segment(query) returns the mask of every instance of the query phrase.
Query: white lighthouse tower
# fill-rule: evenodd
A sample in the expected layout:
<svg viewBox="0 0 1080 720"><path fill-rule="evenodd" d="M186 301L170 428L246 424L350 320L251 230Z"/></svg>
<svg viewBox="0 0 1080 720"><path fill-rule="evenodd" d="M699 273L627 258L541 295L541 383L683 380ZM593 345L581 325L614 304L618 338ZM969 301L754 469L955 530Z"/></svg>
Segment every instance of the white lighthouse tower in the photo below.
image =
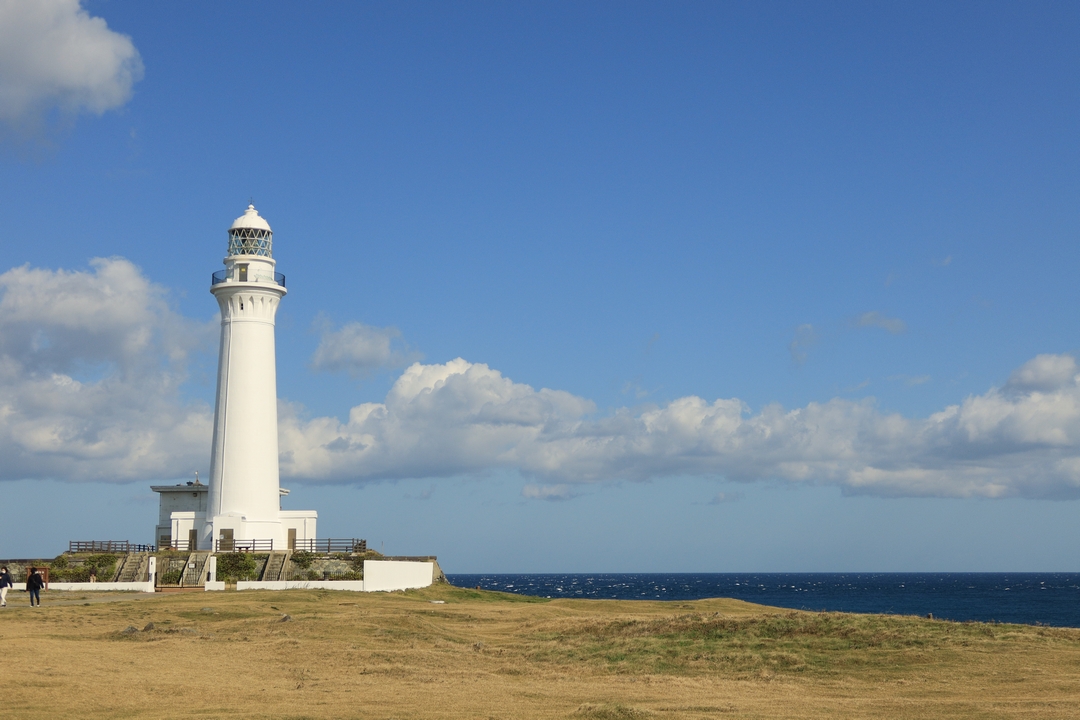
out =
<svg viewBox="0 0 1080 720"><path fill-rule="evenodd" d="M273 234L269 225L250 204L244 214L234 221L228 232L228 247L224 270L213 273L211 288L221 311L220 348L209 484L191 483L173 486L151 486L161 497L156 537L160 546L192 551L261 551L307 549L316 538L316 511L281 511L280 497L289 493L279 485L275 339L275 313L286 292L284 275L277 272L272 253Z"/></svg>
<svg viewBox="0 0 1080 720"><path fill-rule="evenodd" d="M221 309L221 330L216 402L206 515L197 545L206 550L232 550L238 543L257 549L283 549L294 547L297 540L315 539L315 511L280 511L280 497L288 492L280 489L279 480L275 342L275 316L281 299L286 295L284 275L275 271L276 263L272 255L273 234L269 225L250 204L244 214L234 221L228 232L228 247L224 270L213 274L211 290Z"/></svg>

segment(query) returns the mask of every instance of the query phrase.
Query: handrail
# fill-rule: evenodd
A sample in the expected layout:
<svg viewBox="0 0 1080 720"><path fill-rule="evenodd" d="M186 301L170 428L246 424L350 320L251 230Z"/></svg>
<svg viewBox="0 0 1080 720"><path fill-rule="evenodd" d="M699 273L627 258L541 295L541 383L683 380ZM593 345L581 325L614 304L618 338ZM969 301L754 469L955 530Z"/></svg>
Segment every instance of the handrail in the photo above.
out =
<svg viewBox="0 0 1080 720"><path fill-rule="evenodd" d="M367 551L367 544L365 539L349 538L351 539L299 539L295 541L295 545L291 548L295 551L303 551L315 553L361 553Z"/></svg>
<svg viewBox="0 0 1080 720"><path fill-rule="evenodd" d="M128 541L119 541L111 540L109 541L69 541L69 553L91 552L110 553L154 552L156 549L154 545L139 544Z"/></svg>
<svg viewBox="0 0 1080 720"><path fill-rule="evenodd" d="M224 540L219 538L215 542L215 552L272 552L274 548L274 541L271 539L240 539Z"/></svg>

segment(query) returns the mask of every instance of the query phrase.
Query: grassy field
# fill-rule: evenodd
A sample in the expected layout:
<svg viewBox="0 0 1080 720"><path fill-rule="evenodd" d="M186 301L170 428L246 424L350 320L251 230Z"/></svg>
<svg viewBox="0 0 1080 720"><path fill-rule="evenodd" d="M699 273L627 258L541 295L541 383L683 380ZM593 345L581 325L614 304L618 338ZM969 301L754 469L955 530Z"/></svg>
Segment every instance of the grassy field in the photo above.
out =
<svg viewBox="0 0 1080 720"><path fill-rule="evenodd" d="M407 593L371 594L320 591L185 593L148 596L46 593L44 608L30 609L23 593L12 593L0 616L0 707L12 717L507 718L611 719L628 718L1076 718L1080 707L1080 630L995 624L955 623L907 617L791 612L730 600L708 600L683 603L547 600L442 586Z"/></svg>

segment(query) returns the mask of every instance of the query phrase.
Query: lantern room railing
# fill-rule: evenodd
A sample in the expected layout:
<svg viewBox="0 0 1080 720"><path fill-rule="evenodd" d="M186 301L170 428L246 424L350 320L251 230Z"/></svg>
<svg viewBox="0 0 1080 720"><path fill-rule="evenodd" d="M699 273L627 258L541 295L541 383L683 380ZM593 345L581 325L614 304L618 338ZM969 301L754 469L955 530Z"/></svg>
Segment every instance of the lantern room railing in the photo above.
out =
<svg viewBox="0 0 1080 720"><path fill-rule="evenodd" d="M212 274L212 285L215 285L231 281L229 280L226 270L220 270ZM274 283L282 287L286 287L285 279L285 275L281 273L275 272L273 275L274 279Z"/></svg>

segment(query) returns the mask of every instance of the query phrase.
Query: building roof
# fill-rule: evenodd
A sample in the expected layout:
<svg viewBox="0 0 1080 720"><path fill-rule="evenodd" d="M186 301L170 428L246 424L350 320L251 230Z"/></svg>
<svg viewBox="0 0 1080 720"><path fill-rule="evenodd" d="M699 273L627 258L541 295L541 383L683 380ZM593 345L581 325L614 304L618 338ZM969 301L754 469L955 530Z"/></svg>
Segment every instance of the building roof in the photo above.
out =
<svg viewBox="0 0 1080 720"><path fill-rule="evenodd" d="M195 484L191 481L186 483L173 485L159 485L151 486L152 491L160 493L179 492L206 492L209 486L204 484Z"/></svg>

